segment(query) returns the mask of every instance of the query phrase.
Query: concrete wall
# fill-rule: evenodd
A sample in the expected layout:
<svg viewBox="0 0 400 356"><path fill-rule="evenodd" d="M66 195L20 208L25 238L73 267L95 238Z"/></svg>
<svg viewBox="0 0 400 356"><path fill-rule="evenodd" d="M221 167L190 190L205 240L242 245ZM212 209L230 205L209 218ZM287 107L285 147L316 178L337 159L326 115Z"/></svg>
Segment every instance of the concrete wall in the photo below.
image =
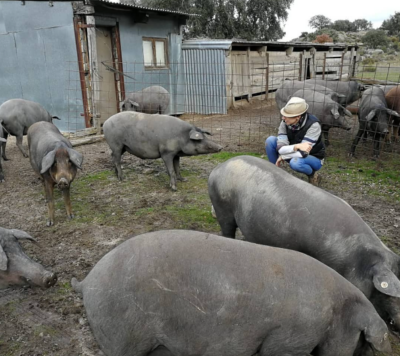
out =
<svg viewBox="0 0 400 356"><path fill-rule="evenodd" d="M84 118L79 114L83 111L81 91L75 91L71 94L67 89L79 83L75 38L73 24L73 16L71 3L65 2L53 2L54 6L49 6L49 1L39 2L26 1L24 6L20 1L0 1L0 46L1 50L0 71L1 75L0 86L0 103L13 98L21 98L38 102L43 106L53 115L59 116L62 120L54 122L61 130L72 131L84 128Z"/></svg>

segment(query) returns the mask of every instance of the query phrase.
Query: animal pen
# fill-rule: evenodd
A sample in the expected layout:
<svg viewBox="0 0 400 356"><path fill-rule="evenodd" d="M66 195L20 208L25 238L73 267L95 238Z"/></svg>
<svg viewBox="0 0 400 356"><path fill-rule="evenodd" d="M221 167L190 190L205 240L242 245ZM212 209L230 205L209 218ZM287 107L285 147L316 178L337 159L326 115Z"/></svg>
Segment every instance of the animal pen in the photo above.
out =
<svg viewBox="0 0 400 356"><path fill-rule="evenodd" d="M276 89L285 81L302 81L315 78L336 81L358 80L366 88L372 85L380 85L383 89L393 86L400 81L400 65L363 65L358 56L356 46L279 43L271 42L257 42L222 40L189 40L183 42L181 62L165 62L160 70L154 63L134 62L118 62L118 58L100 63L92 69L87 62L78 64L74 62L67 62L68 81L67 86L68 106L68 131L76 132L77 128L73 123L80 117L84 117L88 127L92 127L100 134L103 121L121 110L120 105L126 95L154 85L160 86L170 91L171 97L167 113L179 117L211 132L214 140L224 145L230 151L263 153L265 138L276 133L281 118L274 99ZM351 131L334 128L330 130L331 146L327 151L341 151L340 161L348 161L347 154L358 128L357 112L360 101L356 101L347 106L354 114L351 120ZM398 160L399 143L387 138L382 145L381 161ZM372 152L372 143L368 141L357 148L357 156L368 157Z"/></svg>

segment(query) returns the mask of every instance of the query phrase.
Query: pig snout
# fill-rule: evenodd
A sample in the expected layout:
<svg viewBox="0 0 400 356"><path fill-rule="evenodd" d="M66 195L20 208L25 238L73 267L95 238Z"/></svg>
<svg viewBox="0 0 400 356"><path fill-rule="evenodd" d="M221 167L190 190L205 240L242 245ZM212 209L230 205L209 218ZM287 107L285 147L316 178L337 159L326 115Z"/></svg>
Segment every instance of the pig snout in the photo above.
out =
<svg viewBox="0 0 400 356"><path fill-rule="evenodd" d="M224 147L214 142L209 142L207 146L207 151L210 152L220 152L223 148Z"/></svg>
<svg viewBox="0 0 400 356"><path fill-rule="evenodd" d="M43 288L50 288L50 287L55 285L58 279L57 274L49 271L45 271L41 274L37 274L30 276L23 276L21 277L25 282L31 286L35 286Z"/></svg>
<svg viewBox="0 0 400 356"><path fill-rule="evenodd" d="M50 272L46 272L44 275L43 280L43 287L48 288L55 285L57 281L57 274L55 273Z"/></svg>
<svg viewBox="0 0 400 356"><path fill-rule="evenodd" d="M64 177L60 179L57 184L58 188L62 190L65 189L69 187L69 181L65 178Z"/></svg>

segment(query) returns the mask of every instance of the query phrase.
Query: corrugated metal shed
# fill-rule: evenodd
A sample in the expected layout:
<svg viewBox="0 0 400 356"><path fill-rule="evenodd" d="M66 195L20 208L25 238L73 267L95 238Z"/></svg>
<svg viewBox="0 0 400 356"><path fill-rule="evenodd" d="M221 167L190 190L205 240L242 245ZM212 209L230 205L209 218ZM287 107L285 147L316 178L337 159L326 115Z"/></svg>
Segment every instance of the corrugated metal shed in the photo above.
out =
<svg viewBox="0 0 400 356"><path fill-rule="evenodd" d="M207 114L222 113L227 113L227 106L225 68L225 54L224 50L213 48L208 49L186 48L183 52L184 66L184 70L186 82L186 112L191 113Z"/></svg>
<svg viewBox="0 0 400 356"><path fill-rule="evenodd" d="M194 16L198 16L196 15L195 15L179 11L168 10L156 8L146 7L129 3L125 3L122 1L118 3L112 1L106 0L93 0L93 2L98 2L108 4L114 8L119 8L117 7L124 8L130 8L140 10L151 11L163 13L173 14L180 15L185 17Z"/></svg>

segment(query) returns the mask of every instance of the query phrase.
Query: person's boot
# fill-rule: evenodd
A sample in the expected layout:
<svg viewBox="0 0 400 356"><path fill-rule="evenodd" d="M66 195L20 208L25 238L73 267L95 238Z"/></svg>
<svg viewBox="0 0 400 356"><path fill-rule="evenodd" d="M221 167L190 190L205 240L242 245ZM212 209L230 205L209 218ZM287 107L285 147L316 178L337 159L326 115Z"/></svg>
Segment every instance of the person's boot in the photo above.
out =
<svg viewBox="0 0 400 356"><path fill-rule="evenodd" d="M309 183L315 186L319 187L322 178L321 175L317 172L313 172L313 174L309 176L308 175L308 179Z"/></svg>

